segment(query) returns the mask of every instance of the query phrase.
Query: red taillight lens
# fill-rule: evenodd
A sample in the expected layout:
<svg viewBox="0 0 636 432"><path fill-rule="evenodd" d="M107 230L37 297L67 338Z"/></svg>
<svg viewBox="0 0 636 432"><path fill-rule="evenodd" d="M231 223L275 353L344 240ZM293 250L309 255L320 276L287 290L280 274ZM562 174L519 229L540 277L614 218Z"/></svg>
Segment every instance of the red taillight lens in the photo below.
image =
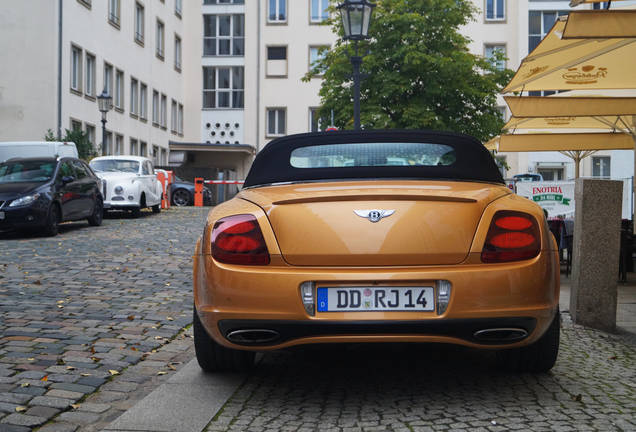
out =
<svg viewBox="0 0 636 432"><path fill-rule="evenodd" d="M489 229L481 256L482 261L488 263L492 263L516 261L530 259L536 257L540 251L540 233L535 218L528 214L512 211L499 211L495 215Z"/></svg>
<svg viewBox="0 0 636 432"><path fill-rule="evenodd" d="M221 219L216 222L213 229L211 237L211 250L213 258L221 263L248 265L269 265L270 259L266 244L256 218L252 215L237 215Z"/></svg>

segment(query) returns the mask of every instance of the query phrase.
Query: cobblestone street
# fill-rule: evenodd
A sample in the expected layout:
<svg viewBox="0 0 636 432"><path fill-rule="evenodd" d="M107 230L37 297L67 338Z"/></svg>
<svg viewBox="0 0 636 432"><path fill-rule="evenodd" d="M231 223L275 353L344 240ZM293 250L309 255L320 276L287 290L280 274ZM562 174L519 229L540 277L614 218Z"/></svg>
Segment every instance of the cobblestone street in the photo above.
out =
<svg viewBox="0 0 636 432"><path fill-rule="evenodd" d="M127 385L116 386L108 381L124 369L141 361L149 353L167 343L191 322L192 305L191 282L191 256L196 239L200 234L208 209L174 209L155 216L146 211L139 220L117 215L105 219L102 228L89 227L86 223L63 224L56 238L24 237L12 234L2 234L0 258L0 431L24 431L42 424L57 416L56 421L69 422L50 426L49 430L70 430L99 420L98 414L106 411L162 369L169 372L176 367L168 362L171 356L163 356L149 365L152 371L142 370L130 377ZM104 388L95 404L78 407L77 403L100 387Z"/></svg>
<svg viewBox="0 0 636 432"><path fill-rule="evenodd" d="M636 348L617 337L572 325L565 313L561 349L557 364L550 374L514 375L497 371L494 354L447 346L434 345L381 347L360 347L356 349L307 350L266 355L253 374L209 425L208 431L504 431L512 430L557 431L636 431Z"/></svg>
<svg viewBox="0 0 636 432"><path fill-rule="evenodd" d="M99 431L163 383L193 357L191 333L185 329L191 322L191 254L208 209L172 209L157 216L146 212L141 219L110 216L101 228L90 228L84 223L64 224L57 238L21 237L11 234L0 241L0 432ZM572 325L568 313L564 313L560 358L550 375L514 375L498 371L493 353L441 345L335 346L299 349L263 355L254 370L219 412L209 411L207 431L505 431L509 430L564 431L636 431L636 346L624 338Z"/></svg>

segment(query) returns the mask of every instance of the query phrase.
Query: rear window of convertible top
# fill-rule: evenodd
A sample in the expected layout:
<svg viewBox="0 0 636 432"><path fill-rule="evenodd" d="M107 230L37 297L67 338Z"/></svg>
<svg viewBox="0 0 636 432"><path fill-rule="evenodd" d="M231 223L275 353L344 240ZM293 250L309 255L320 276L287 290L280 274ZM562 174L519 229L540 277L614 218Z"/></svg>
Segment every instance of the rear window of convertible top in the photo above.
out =
<svg viewBox="0 0 636 432"><path fill-rule="evenodd" d="M452 166L456 161L456 155L453 147L442 144L407 142L372 142L366 143L331 144L310 146L294 149L290 154L290 165L295 168L324 168L357 167L409 166L429 167L434 166Z"/></svg>

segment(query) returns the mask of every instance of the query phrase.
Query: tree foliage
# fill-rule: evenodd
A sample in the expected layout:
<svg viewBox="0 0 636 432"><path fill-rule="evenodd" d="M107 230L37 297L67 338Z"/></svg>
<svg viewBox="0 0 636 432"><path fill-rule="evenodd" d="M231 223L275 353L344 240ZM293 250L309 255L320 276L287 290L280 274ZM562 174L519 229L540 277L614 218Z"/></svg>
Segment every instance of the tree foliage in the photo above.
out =
<svg viewBox="0 0 636 432"><path fill-rule="evenodd" d="M370 39L359 43L360 52L363 57L362 72L366 75L361 84L361 123L365 129L431 129L462 132L484 141L500 132L504 122L497 109L496 96L501 87L512 78L512 70L497 70L494 61L470 53L468 49L469 39L461 34L459 29L471 21L476 10L468 0L378 0L369 33ZM353 128L352 70L349 57L353 54L353 44L339 39L334 45L303 79L308 80L320 74L324 79L320 92L322 107L320 112L321 118L329 118L333 109L335 125L342 129ZM338 14L334 13L330 24L342 37L342 31Z"/></svg>
<svg viewBox="0 0 636 432"><path fill-rule="evenodd" d="M88 134L78 129L68 130L70 129L65 129L65 134L61 139L61 141L68 142L73 142L76 146L78 152L79 158L88 161L97 155L97 154L88 136ZM59 141L51 129L48 129L44 139L47 141Z"/></svg>

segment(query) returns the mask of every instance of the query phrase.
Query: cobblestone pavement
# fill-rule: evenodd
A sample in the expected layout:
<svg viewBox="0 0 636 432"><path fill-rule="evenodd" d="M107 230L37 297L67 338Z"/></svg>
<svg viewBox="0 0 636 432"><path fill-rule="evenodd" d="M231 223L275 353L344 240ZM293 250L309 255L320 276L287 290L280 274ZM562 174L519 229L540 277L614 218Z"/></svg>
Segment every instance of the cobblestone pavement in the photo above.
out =
<svg viewBox="0 0 636 432"><path fill-rule="evenodd" d="M192 299L191 288L191 256L196 239L200 234L208 209L175 209L156 215L146 212L138 219L116 216L105 219L102 227L89 227L84 223L63 224L56 238L23 237L0 232L0 287L0 431L27 431L42 425L41 431L72 431L118 415L130 405L129 394L136 394L178 367L192 341L181 331L191 322ZM177 341L162 347L177 336ZM112 380L120 375L127 380ZM100 393L86 397L101 388Z"/></svg>
<svg viewBox="0 0 636 432"><path fill-rule="evenodd" d="M568 314L564 314L561 350L557 364L550 374L506 374L496 369L493 353L440 345L398 346L362 346L346 349L336 346L326 350L303 350L265 355L250 377L209 424L207 431L488 431L530 430L535 431L636 431L636 347L619 337L572 325Z"/></svg>

